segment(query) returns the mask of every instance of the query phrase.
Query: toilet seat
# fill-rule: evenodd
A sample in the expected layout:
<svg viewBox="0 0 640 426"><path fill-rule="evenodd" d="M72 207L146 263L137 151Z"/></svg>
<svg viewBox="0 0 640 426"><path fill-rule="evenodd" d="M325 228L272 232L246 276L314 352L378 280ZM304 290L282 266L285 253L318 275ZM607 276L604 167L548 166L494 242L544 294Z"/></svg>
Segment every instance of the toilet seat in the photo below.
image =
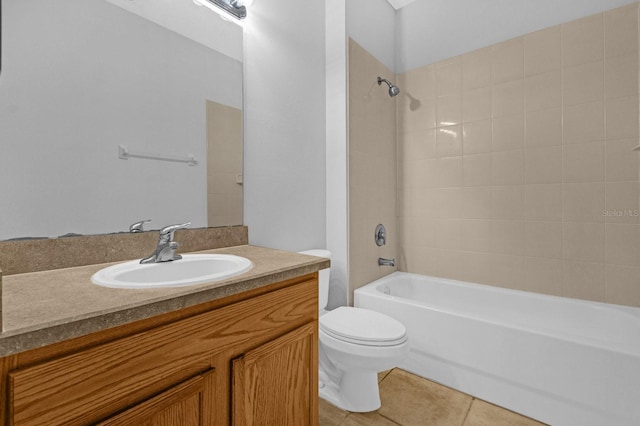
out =
<svg viewBox="0 0 640 426"><path fill-rule="evenodd" d="M326 313L320 317L320 330L335 339L357 345L383 347L400 345L407 340L406 329L402 323L386 315L373 311L352 307L345 307L343 306Z"/></svg>

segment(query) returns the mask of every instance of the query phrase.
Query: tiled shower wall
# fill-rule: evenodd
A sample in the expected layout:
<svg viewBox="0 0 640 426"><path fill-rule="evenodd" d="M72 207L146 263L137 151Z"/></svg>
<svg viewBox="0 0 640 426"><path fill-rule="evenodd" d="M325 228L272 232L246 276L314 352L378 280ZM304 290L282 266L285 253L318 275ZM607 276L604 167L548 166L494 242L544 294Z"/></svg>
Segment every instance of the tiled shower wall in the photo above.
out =
<svg viewBox="0 0 640 426"><path fill-rule="evenodd" d="M639 153L631 150L639 144L638 57L638 3L533 33L398 75L402 93L398 98L398 217L400 269L407 271L561 296L640 306Z"/></svg>
<svg viewBox="0 0 640 426"><path fill-rule="evenodd" d="M387 84L380 86L376 83L378 75L395 82L395 74L350 38L349 43L349 103L348 107L349 121L349 292L352 296L353 290L369 282L395 271L396 267L378 266L378 257L395 258L398 242L396 202L396 98L389 97ZM374 231L378 223L383 223L387 231L387 244L379 248L374 241Z"/></svg>

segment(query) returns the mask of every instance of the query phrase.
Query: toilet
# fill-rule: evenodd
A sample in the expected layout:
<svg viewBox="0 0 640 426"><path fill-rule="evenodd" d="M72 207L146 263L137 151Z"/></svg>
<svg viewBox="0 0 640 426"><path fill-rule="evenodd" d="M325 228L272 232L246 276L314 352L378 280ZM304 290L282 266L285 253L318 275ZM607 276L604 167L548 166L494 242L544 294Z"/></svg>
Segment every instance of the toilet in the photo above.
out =
<svg viewBox="0 0 640 426"><path fill-rule="evenodd" d="M401 360L408 355L409 346L406 329L402 323L386 315L373 311L355 307L343 306L330 311L325 310L328 301L329 283L329 268L319 271L319 396L342 409L353 412L367 412L377 410L381 405L378 384L378 373L396 367ZM299 253L320 257L331 258L331 253L326 250L310 250Z"/></svg>

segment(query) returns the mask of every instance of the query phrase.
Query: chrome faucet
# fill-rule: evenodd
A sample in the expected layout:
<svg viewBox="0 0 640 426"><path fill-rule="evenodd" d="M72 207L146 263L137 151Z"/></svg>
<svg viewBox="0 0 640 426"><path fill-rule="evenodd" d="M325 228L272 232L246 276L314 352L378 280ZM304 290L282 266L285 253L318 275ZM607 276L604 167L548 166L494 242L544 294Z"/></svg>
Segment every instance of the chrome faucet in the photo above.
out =
<svg viewBox="0 0 640 426"><path fill-rule="evenodd" d="M140 264L165 262L169 261L178 260L183 257L175 252L178 247L178 243L173 240L174 232L177 230L186 228L190 226L192 222L187 222L187 223L175 225L171 225L161 229L159 232L159 238L157 246L153 254L140 260Z"/></svg>
<svg viewBox="0 0 640 426"><path fill-rule="evenodd" d="M129 231L131 233L139 233L144 232L144 231L143 227L145 223L148 223L152 221L149 219L137 222L131 225L130 224Z"/></svg>
<svg viewBox="0 0 640 426"><path fill-rule="evenodd" d="M395 259L391 259L379 258L378 261L378 265L381 266L388 266L395 267Z"/></svg>

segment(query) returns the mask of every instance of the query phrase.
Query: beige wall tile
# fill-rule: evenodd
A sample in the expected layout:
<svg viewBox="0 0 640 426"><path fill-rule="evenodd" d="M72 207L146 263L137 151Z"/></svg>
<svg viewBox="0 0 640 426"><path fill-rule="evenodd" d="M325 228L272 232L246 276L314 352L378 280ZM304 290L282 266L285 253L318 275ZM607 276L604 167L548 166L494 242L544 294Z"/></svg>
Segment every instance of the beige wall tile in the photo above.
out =
<svg viewBox="0 0 640 426"><path fill-rule="evenodd" d="M607 139L637 138L639 134L638 129L639 124L638 117L639 111L638 96L624 98L612 99L607 100L606 105L606 135Z"/></svg>
<svg viewBox="0 0 640 426"><path fill-rule="evenodd" d="M562 24L562 54L563 66L569 67L600 60L603 58L604 46L604 27L603 14L599 14Z"/></svg>
<svg viewBox="0 0 640 426"><path fill-rule="evenodd" d="M610 303L634 306L640 306L640 267L631 267L615 265L606 265L606 302Z"/></svg>
<svg viewBox="0 0 640 426"><path fill-rule="evenodd" d="M616 98L638 96L638 53L612 57L605 59L605 96L607 99Z"/></svg>
<svg viewBox="0 0 640 426"><path fill-rule="evenodd" d="M494 186L492 189L492 219L509 220L520 220L524 219L525 193L525 189L524 185L513 185L509 186Z"/></svg>
<svg viewBox="0 0 640 426"><path fill-rule="evenodd" d="M523 256L525 251L525 221L505 220L492 220L492 233L493 237L492 242L492 251L496 254L502 254Z"/></svg>
<svg viewBox="0 0 640 426"><path fill-rule="evenodd" d="M524 36L524 65L525 76L530 76L558 69L561 67L561 28L559 25L538 31Z"/></svg>
<svg viewBox="0 0 640 426"><path fill-rule="evenodd" d="M558 183L562 182L562 146L544 146L542 147L528 147L525 160L525 181L527 184Z"/></svg>
<svg viewBox="0 0 640 426"><path fill-rule="evenodd" d="M605 187L603 182L593 182L591 183L567 183L563 185L563 208L564 220L574 222L604 222L603 212L605 205Z"/></svg>
<svg viewBox="0 0 640 426"><path fill-rule="evenodd" d="M480 186L490 186L492 181L491 153L481 153L483 154L463 155L463 165L462 169L463 177L463 187Z"/></svg>
<svg viewBox="0 0 640 426"><path fill-rule="evenodd" d="M488 284L492 279L491 253L464 251L459 253L462 262L459 266L460 271L457 279L464 281L484 284Z"/></svg>
<svg viewBox="0 0 640 426"><path fill-rule="evenodd" d="M525 251L527 256L542 258L562 259L563 253L562 222L540 222L528 221L525 225Z"/></svg>
<svg viewBox="0 0 640 426"><path fill-rule="evenodd" d="M523 79L519 79L500 84L494 84L492 87L492 108L493 118L511 114L519 114L523 113L524 107L524 83Z"/></svg>
<svg viewBox="0 0 640 426"><path fill-rule="evenodd" d="M638 145L638 139L625 139L621 140L610 140L605 143L606 154L605 175L606 181L627 181L638 180L640 168L638 154L633 153L632 149Z"/></svg>
<svg viewBox="0 0 640 426"><path fill-rule="evenodd" d="M463 122L467 122L490 118L492 109L491 96L491 87L485 87L463 92Z"/></svg>
<svg viewBox="0 0 640 426"><path fill-rule="evenodd" d="M526 113L526 133L525 138L527 147L557 146L562 144L563 123L562 108L554 108L545 110L531 111Z"/></svg>
<svg viewBox="0 0 640 426"><path fill-rule="evenodd" d="M626 224L608 223L605 225L606 235L606 260L607 264L631 266L640 267L640 225L636 224Z"/></svg>
<svg viewBox="0 0 640 426"><path fill-rule="evenodd" d="M492 191L491 187L486 186L484 187L465 187L462 191L462 210L461 214L463 219L491 219L492 211Z"/></svg>
<svg viewBox="0 0 640 426"><path fill-rule="evenodd" d="M540 293L559 296L562 295L562 260L558 259L551 259L526 257L525 260L525 290Z"/></svg>
<svg viewBox="0 0 640 426"><path fill-rule="evenodd" d="M431 129L412 132L398 133L398 162L413 161L420 159L435 158L436 156L436 129Z"/></svg>
<svg viewBox="0 0 640 426"><path fill-rule="evenodd" d="M492 155L492 185L519 185L524 183L524 150L511 150L513 151L493 152Z"/></svg>
<svg viewBox="0 0 640 426"><path fill-rule="evenodd" d="M563 92L563 105L574 105L587 102L598 101L604 99L604 65L602 60L597 62L591 62L573 67L563 69L563 82L562 86Z"/></svg>
<svg viewBox="0 0 640 426"><path fill-rule="evenodd" d="M493 121L493 133L492 152L505 151L524 148L524 135L525 133L524 118L523 114L517 114L513 115L507 115L496 118Z"/></svg>
<svg viewBox="0 0 640 426"><path fill-rule="evenodd" d="M426 275L435 276L438 274L437 263L437 258L438 250L433 248L425 247L421 247L407 247L400 259L405 264L401 264L401 269L407 271L414 273Z"/></svg>
<svg viewBox="0 0 640 426"><path fill-rule="evenodd" d="M524 37L520 37L496 44L491 47L492 73L492 80L493 84L498 84L513 80L523 79L524 73Z"/></svg>
<svg viewBox="0 0 640 426"><path fill-rule="evenodd" d="M491 51L489 48L481 49L462 55L463 73L463 90L467 91L483 87L487 87L491 85Z"/></svg>
<svg viewBox="0 0 640 426"><path fill-rule="evenodd" d="M462 188L438 188L433 191L435 218L452 219L458 219L462 217L461 211L462 195Z"/></svg>
<svg viewBox="0 0 640 426"><path fill-rule="evenodd" d="M492 136L492 120L489 119L472 122L465 122L463 126L463 154L476 154L480 153L491 152Z"/></svg>
<svg viewBox="0 0 640 426"><path fill-rule="evenodd" d="M436 159L436 185L441 188L456 187L462 187L462 159L461 155L456 157L447 157Z"/></svg>
<svg viewBox="0 0 640 426"><path fill-rule="evenodd" d="M436 242L438 249L459 250L461 246L461 219L438 219L435 221L436 227Z"/></svg>
<svg viewBox="0 0 640 426"><path fill-rule="evenodd" d="M638 3L632 3L631 5L620 7L604 13L605 39L605 57L611 57L633 53L638 54Z"/></svg>
<svg viewBox="0 0 640 426"><path fill-rule="evenodd" d="M441 96L437 98L436 115L437 120L436 121L437 126L448 126L462 123L462 98L461 94L451 95Z"/></svg>
<svg viewBox="0 0 640 426"><path fill-rule="evenodd" d="M639 191L640 191L638 180L629 182L607 182L605 192L605 221L609 223L630 223L634 224L638 223L640 211Z"/></svg>
<svg viewBox="0 0 640 426"><path fill-rule="evenodd" d="M399 79L403 84L402 89L411 94L414 98L418 99L422 102L429 98L434 98L437 96L436 89L436 65L428 65L406 72L400 76L404 76Z"/></svg>
<svg viewBox="0 0 640 426"><path fill-rule="evenodd" d="M534 111L543 109L556 108L560 107L562 104L561 73L559 69L548 72L527 77L524 84L525 90L525 107L526 111Z"/></svg>
<svg viewBox="0 0 640 426"><path fill-rule="evenodd" d="M562 190L562 184L535 184L525 185L525 219L530 220L557 221L562 220L562 205L563 201Z"/></svg>
<svg viewBox="0 0 640 426"><path fill-rule="evenodd" d="M583 144L565 145L563 148L563 174L564 182L570 183L585 182L594 182L603 181L604 177L604 142L592 142Z"/></svg>
<svg viewBox="0 0 640 426"><path fill-rule="evenodd" d="M419 106L415 110L407 112L407 123L403 130L412 130L416 131L428 129L432 129L436 127L436 98L430 98L421 101ZM405 127L408 126L408 129Z"/></svg>
<svg viewBox="0 0 640 426"><path fill-rule="evenodd" d="M563 235L563 258L567 260L572 260L590 262L599 262L604 263L605 259L605 252L604 248L605 240L605 228L604 223L572 222L564 222L562 231Z"/></svg>
<svg viewBox="0 0 640 426"><path fill-rule="evenodd" d="M564 260L562 270L563 275L562 288L562 296L566 297L597 301L605 301L605 263L596 263Z"/></svg>
<svg viewBox="0 0 640 426"><path fill-rule="evenodd" d="M481 219L463 219L461 222L461 249L465 251L472 251L477 252L490 253L492 249L492 225L491 220Z"/></svg>
<svg viewBox="0 0 640 426"><path fill-rule="evenodd" d="M563 109L563 144L571 144L600 141L604 139L604 131L605 127L604 122L605 117L604 110L604 101L596 101L576 105L566 106Z"/></svg>
<svg viewBox="0 0 640 426"><path fill-rule="evenodd" d="M461 125L455 125L453 126L441 127L436 130L437 151L437 158L445 157L458 156L462 155L462 139L463 137Z"/></svg>
<svg viewBox="0 0 640 426"><path fill-rule="evenodd" d="M439 62L436 65L436 87L438 96L460 94L462 91L462 62L461 57L456 57Z"/></svg>
<svg viewBox="0 0 640 426"><path fill-rule="evenodd" d="M398 101L399 142L398 151L398 214L403 231L400 242L408 267L442 276L545 293L603 301L607 284L607 299L624 303L624 294L634 294L630 268L640 268L639 193L640 156L630 150L639 144L638 53L638 3L533 33L407 73L398 79L404 91L420 101L420 108L409 98ZM385 146L374 125L359 136ZM620 275L620 289L608 286L615 275ZM385 175L393 172L393 168L381 167ZM431 257L420 266L420 257ZM440 130L454 130L455 135Z"/></svg>
<svg viewBox="0 0 640 426"><path fill-rule="evenodd" d="M463 256L464 252L457 250L438 250L438 272L437 276L451 279L462 280L466 279L465 273L460 267L464 262L465 260Z"/></svg>
<svg viewBox="0 0 640 426"><path fill-rule="evenodd" d="M499 286L499 287L522 290L525 286L525 258L522 256L517 256L502 254L493 254L491 257L491 266L492 274L491 285Z"/></svg>

